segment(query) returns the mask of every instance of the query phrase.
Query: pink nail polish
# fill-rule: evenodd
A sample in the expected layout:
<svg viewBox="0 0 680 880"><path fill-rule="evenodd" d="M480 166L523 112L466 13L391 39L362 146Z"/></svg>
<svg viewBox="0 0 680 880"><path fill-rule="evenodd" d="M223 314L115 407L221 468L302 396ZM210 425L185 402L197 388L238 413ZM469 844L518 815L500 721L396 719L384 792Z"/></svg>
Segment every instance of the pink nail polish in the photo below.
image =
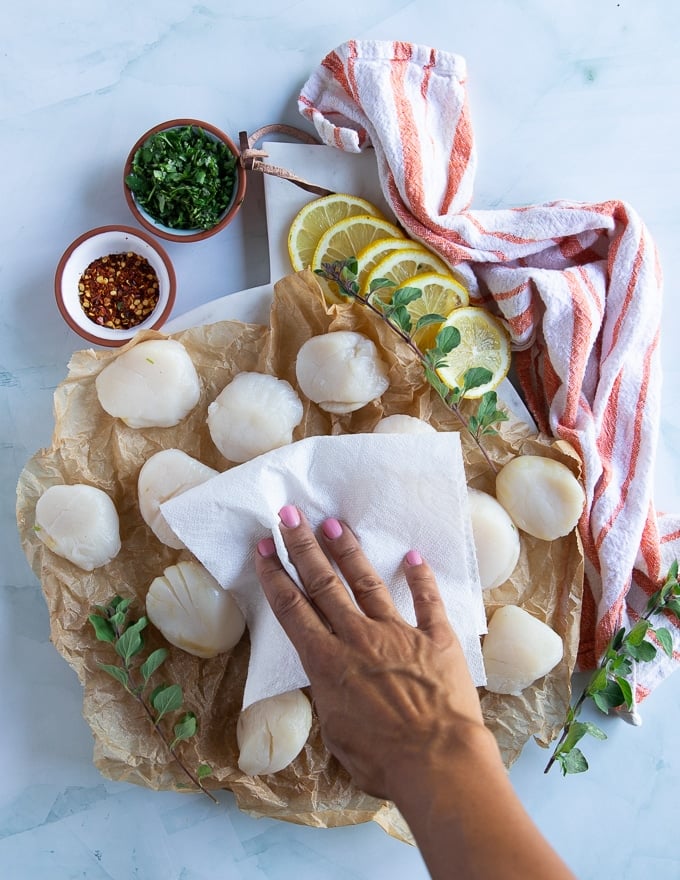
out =
<svg viewBox="0 0 680 880"><path fill-rule="evenodd" d="M296 507L292 505L287 505L282 507L278 515L283 525L289 528L295 528L300 525L301 522L299 513Z"/></svg>
<svg viewBox="0 0 680 880"><path fill-rule="evenodd" d="M257 545L257 550L260 556L264 558L269 558L275 555L276 549L273 539L271 537L267 537L260 540Z"/></svg>
<svg viewBox="0 0 680 880"><path fill-rule="evenodd" d="M423 563L422 558L420 554L417 550L409 550L405 557L406 562L410 566L417 566Z"/></svg>
<svg viewBox="0 0 680 880"><path fill-rule="evenodd" d="M333 540L339 538L343 531L341 523L336 518L327 518L322 524L322 530L327 539Z"/></svg>

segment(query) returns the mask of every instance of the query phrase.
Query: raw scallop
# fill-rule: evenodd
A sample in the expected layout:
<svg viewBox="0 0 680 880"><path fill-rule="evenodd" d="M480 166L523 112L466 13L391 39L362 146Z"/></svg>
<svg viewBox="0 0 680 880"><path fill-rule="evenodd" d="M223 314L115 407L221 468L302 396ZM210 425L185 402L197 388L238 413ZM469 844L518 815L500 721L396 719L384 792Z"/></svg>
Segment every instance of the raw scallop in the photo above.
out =
<svg viewBox="0 0 680 880"><path fill-rule="evenodd" d="M162 503L218 475L219 472L207 466L178 449L167 449L159 452L150 457L141 468L138 480L138 496L141 515L161 542L175 549L184 549L185 546L168 525L160 509Z"/></svg>
<svg viewBox="0 0 680 880"><path fill-rule="evenodd" d="M170 427L178 424L198 404L201 388L199 378L190 356L182 344L173 339L157 339L142 342L125 351L99 373L95 381L96 389L101 406L109 415L119 418L131 428Z"/></svg>
<svg viewBox="0 0 680 880"><path fill-rule="evenodd" d="M497 500L487 493L468 487L468 497L473 536L481 585L484 590L492 589L504 582L512 573L516 566L520 552L520 543L518 530L509 515Z"/></svg>
<svg viewBox="0 0 680 880"><path fill-rule="evenodd" d="M553 540L568 534L576 525L583 509L585 498L583 489L569 468L561 462L541 456L521 455L508 462L496 476L496 497L520 529L542 540Z"/></svg>
<svg viewBox="0 0 680 880"><path fill-rule="evenodd" d="M518 606L508 605L496 610L488 625L488 632L484 639L482 651L487 678L486 690L494 693L518 695L535 681L545 675L559 663L563 655L563 642L559 635L547 625Z"/></svg>
<svg viewBox="0 0 680 880"><path fill-rule="evenodd" d="M35 530L38 537L49 549L88 572L109 563L120 551L119 518L111 498L103 491L90 485L76 484L51 486L38 499L35 512Z"/></svg>
<svg viewBox="0 0 680 880"><path fill-rule="evenodd" d="M149 588L146 600L146 608L149 619L170 643L193 655L203 658L210 658L230 650L238 643L245 629L245 618L230 592L221 588L219 584L203 566L194 561L182 561L165 569L163 575L154 579Z"/></svg>
<svg viewBox="0 0 680 880"><path fill-rule="evenodd" d="M354 412L382 395L389 386L387 365L380 359L377 348L373 342L362 334L352 331L337 331L312 337L301 346L296 359L296 377L303 393L327 412L340 414Z"/></svg>
<svg viewBox="0 0 680 880"><path fill-rule="evenodd" d="M237 740L240 752L237 766L247 775L252 776L278 772L291 763L303 748L311 729L312 715L310 702L301 690L295 690L264 699L252 704L240 714L237 724Z"/></svg>
<svg viewBox="0 0 680 880"><path fill-rule="evenodd" d="M436 433L436 429L426 421L416 417L404 414L396 414L384 418L379 421L373 429L373 433Z"/></svg>
<svg viewBox="0 0 680 880"><path fill-rule="evenodd" d="M233 462L242 463L264 453L292 442L293 429L301 422L303 415L303 406L296 392L288 382L271 375L254 372L242 372L235 376L208 408L208 427L213 441L224 457Z"/></svg>

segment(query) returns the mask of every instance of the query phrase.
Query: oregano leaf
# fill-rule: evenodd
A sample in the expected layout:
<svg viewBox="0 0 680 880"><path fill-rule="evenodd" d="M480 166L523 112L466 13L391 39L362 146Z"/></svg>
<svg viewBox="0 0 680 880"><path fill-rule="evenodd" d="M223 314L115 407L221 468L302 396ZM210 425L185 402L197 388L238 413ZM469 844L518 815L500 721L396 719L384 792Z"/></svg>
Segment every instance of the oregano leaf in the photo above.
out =
<svg viewBox="0 0 680 880"><path fill-rule="evenodd" d="M196 773L197 777L200 781L209 776L213 773L213 769L210 764L203 763L198 766Z"/></svg>
<svg viewBox="0 0 680 880"><path fill-rule="evenodd" d="M435 313L429 313L420 317L417 321L415 326L415 330L419 330L427 326L438 323L443 323L446 317Z"/></svg>
<svg viewBox="0 0 680 880"><path fill-rule="evenodd" d="M673 642L671 633L666 627L658 627L653 631L666 655L672 658L673 654Z"/></svg>
<svg viewBox="0 0 680 880"><path fill-rule="evenodd" d="M588 770L588 763L584 755L577 747L566 753L558 753L556 757L561 767L563 775L580 773Z"/></svg>
<svg viewBox="0 0 680 880"><path fill-rule="evenodd" d="M98 667L120 683L127 689L129 688L129 675L127 671L121 667L109 664L99 662Z"/></svg>
<svg viewBox="0 0 680 880"><path fill-rule="evenodd" d="M181 687L175 683L170 685L161 685L152 692L150 700L153 707L157 711L156 724L169 712L175 711L181 708L183 699L183 695Z"/></svg>
<svg viewBox="0 0 680 880"><path fill-rule="evenodd" d="M395 291L392 297L392 306L405 306L421 298L422 298L422 290L419 288L409 286L399 288Z"/></svg>
<svg viewBox="0 0 680 880"><path fill-rule="evenodd" d="M97 640L111 643L115 642L116 637L111 623L106 619L96 614L91 614L88 618L94 629Z"/></svg>
<svg viewBox="0 0 680 880"><path fill-rule="evenodd" d="M173 747L177 742L189 739L195 735L197 730L197 721L194 712L186 712L174 726L173 730L174 734Z"/></svg>
<svg viewBox="0 0 680 880"><path fill-rule="evenodd" d="M445 356L455 349L460 343L461 336L459 330L452 326L444 326L438 333L435 340L435 346L438 352Z"/></svg>
<svg viewBox="0 0 680 880"><path fill-rule="evenodd" d="M155 671L160 667L167 657L169 652L164 648L158 648L149 655L140 668L140 672L145 683L147 683Z"/></svg>
<svg viewBox="0 0 680 880"><path fill-rule="evenodd" d="M115 650L127 664L138 653L143 649L143 640L140 632L146 627L148 622L146 617L141 617L139 620L132 624L126 629L115 643Z"/></svg>
<svg viewBox="0 0 680 880"><path fill-rule="evenodd" d="M465 372L464 379L463 394L490 382L492 378L492 373L488 369L481 367L472 367Z"/></svg>

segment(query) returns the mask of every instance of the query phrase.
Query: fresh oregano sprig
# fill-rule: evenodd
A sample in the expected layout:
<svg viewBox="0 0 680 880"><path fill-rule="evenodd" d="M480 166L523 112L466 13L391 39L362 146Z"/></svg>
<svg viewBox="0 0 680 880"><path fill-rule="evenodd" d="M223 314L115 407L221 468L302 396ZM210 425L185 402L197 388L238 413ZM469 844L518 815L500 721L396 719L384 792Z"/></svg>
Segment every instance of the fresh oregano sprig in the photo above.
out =
<svg viewBox="0 0 680 880"><path fill-rule="evenodd" d="M200 764L195 773L186 766L177 751L179 743L190 739L197 733L198 723L195 714L185 710L171 727L172 735L167 732L168 724L165 716L176 715L183 711L183 693L180 685L161 683L149 692L152 678L166 660L169 652L163 647L151 652L142 663L137 662L144 647L143 631L149 622L145 616L129 623L127 619L132 599L116 596L105 606L95 606L96 612L88 616L98 640L112 644L120 660L118 664L98 663L100 668L123 686L126 691L141 705L154 730L182 770L194 785L216 803L216 799L201 781L213 772L208 764Z"/></svg>
<svg viewBox="0 0 680 880"><path fill-rule="evenodd" d="M583 772L588 769L588 762L577 745L587 734L603 741L607 736L599 727L591 722L578 721L578 717L585 702L590 699L599 710L606 714L611 710L625 706L629 711L633 709L635 699L628 678L631 674L635 663L652 661L657 655L657 645L649 640L653 638L668 656L673 656L673 643L670 631L665 626L653 626L650 618L666 613L680 622L680 586L678 582L678 560L671 565L663 585L649 599L643 614L630 629L620 628L610 641L599 666L574 705L569 707L561 736L544 770L546 774L556 762L564 775Z"/></svg>
<svg viewBox="0 0 680 880"><path fill-rule="evenodd" d="M367 307L392 329L413 352L422 363L427 381L470 434L493 471L498 470L481 443L482 436L497 433L496 426L501 422L508 420L508 414L499 407L496 391L488 391L480 399L476 413L467 420L460 408L461 401L470 391L489 382L492 376L490 371L482 367L472 367L465 372L463 388L450 388L438 377L437 370L445 364L446 358L461 342L460 332L454 326L443 327L436 336L434 346L422 352L412 336L427 325L445 322L445 316L433 313L423 315L414 323L407 306L422 297L422 289L410 286L394 289L390 297L378 296L378 292L397 287L392 280L386 279L376 279L372 282L367 297L360 292L358 281L358 261L353 257L348 259L322 264L321 269L315 270L318 275L337 284L341 293Z"/></svg>

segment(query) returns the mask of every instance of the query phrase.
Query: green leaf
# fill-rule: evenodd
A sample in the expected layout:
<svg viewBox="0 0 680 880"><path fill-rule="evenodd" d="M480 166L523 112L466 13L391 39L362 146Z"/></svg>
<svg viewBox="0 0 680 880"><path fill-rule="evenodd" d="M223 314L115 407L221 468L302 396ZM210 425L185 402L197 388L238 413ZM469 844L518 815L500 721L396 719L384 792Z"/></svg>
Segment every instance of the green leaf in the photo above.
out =
<svg viewBox="0 0 680 880"><path fill-rule="evenodd" d="M633 708L633 695L631 685L625 678L617 677L616 681L621 689L624 701L626 706L629 710Z"/></svg>
<svg viewBox="0 0 680 880"><path fill-rule="evenodd" d="M431 368L426 368L425 371L426 379L436 392L443 398L445 398L449 390L445 384Z"/></svg>
<svg viewBox="0 0 680 880"><path fill-rule="evenodd" d="M186 712L174 726L173 730L174 734L174 739L172 743L172 748L178 742L188 740L196 734L197 728L197 721L194 712Z"/></svg>
<svg viewBox="0 0 680 880"><path fill-rule="evenodd" d="M671 633L666 627L659 627L652 631L655 635L665 653L672 658L673 654L673 642Z"/></svg>
<svg viewBox="0 0 680 880"><path fill-rule="evenodd" d="M588 763L584 755L577 747L566 753L558 753L556 759L560 764L563 775L580 773L588 770Z"/></svg>
<svg viewBox="0 0 680 880"><path fill-rule="evenodd" d="M486 384L491 381L492 374L488 369L481 367L474 367L467 370L464 375L463 395L465 395L468 391Z"/></svg>
<svg viewBox="0 0 680 880"><path fill-rule="evenodd" d="M622 644L625 636L625 628L621 627L617 632L612 639L611 646L614 651L618 651Z"/></svg>
<svg viewBox="0 0 680 880"><path fill-rule="evenodd" d="M445 326L438 333L435 340L435 346L437 351L443 355L448 354L460 344L461 335L458 329L452 326Z"/></svg>
<svg viewBox="0 0 680 880"><path fill-rule="evenodd" d="M394 293L392 297L392 305L397 306L405 306L418 299L422 298L422 290L419 288L408 286L406 287L398 288Z"/></svg>
<svg viewBox="0 0 680 880"><path fill-rule="evenodd" d="M200 781L209 776L213 773L213 768L208 764L203 763L198 766L197 770L196 775L199 780Z"/></svg>
<svg viewBox="0 0 680 880"><path fill-rule="evenodd" d="M605 688L598 692L592 695L593 701L600 710L606 714L612 709L617 708L625 703L625 697L619 684L618 681L609 680Z"/></svg>
<svg viewBox="0 0 680 880"><path fill-rule="evenodd" d="M411 316L405 306L397 306L391 311L390 318L404 333L410 333L412 324Z"/></svg>
<svg viewBox="0 0 680 880"><path fill-rule="evenodd" d="M647 662L653 660L657 653L656 647L650 642L645 640L638 645L624 645L623 649L635 660L639 662Z"/></svg>
<svg viewBox="0 0 680 880"><path fill-rule="evenodd" d="M667 575L667 580L674 580L677 582L678 578L679 568L679 563L677 559L672 562Z"/></svg>
<svg viewBox="0 0 680 880"><path fill-rule="evenodd" d="M175 683L170 685L161 685L153 691L150 698L152 706L157 711L156 724L169 712L175 711L181 708L183 699L183 695L181 687Z"/></svg>
<svg viewBox="0 0 680 880"><path fill-rule="evenodd" d="M388 287L396 287L395 282L385 278L378 278L371 281L369 288L369 294L372 294L381 289Z"/></svg>
<svg viewBox="0 0 680 880"><path fill-rule="evenodd" d="M474 434L479 430L480 424L478 418L473 414L468 421L468 427L470 431Z"/></svg>
<svg viewBox="0 0 680 880"><path fill-rule="evenodd" d="M652 626L648 620L642 618L636 622L624 640L624 644L633 645L639 645L643 641L648 630Z"/></svg>
<svg viewBox="0 0 680 880"><path fill-rule="evenodd" d="M434 313L429 313L420 317L417 321L415 326L415 330L419 330L427 326L434 324L441 323L445 320L444 316Z"/></svg>
<svg viewBox="0 0 680 880"><path fill-rule="evenodd" d="M100 662L98 665L101 669L113 678L120 682L126 689L129 689L129 676L127 670L117 666Z"/></svg>
<svg viewBox="0 0 680 880"><path fill-rule="evenodd" d="M673 614L680 619L680 600L676 599L670 599L665 606L665 610L669 611Z"/></svg>
<svg viewBox="0 0 680 880"><path fill-rule="evenodd" d="M131 658L141 651L143 647L143 640L141 636L141 632L148 624L147 618L143 616L137 621L129 626L116 642L115 647L116 651L127 664L130 662Z"/></svg>
<svg viewBox="0 0 680 880"><path fill-rule="evenodd" d="M88 618L94 629L96 637L99 641L113 643L116 637L113 628L108 620L99 615L93 614L88 616Z"/></svg>
<svg viewBox="0 0 680 880"><path fill-rule="evenodd" d="M587 687L587 693L589 696L605 688L607 683L607 671L603 668L599 668L593 675Z"/></svg>
<svg viewBox="0 0 680 880"><path fill-rule="evenodd" d="M160 667L167 657L169 652L164 648L159 648L152 652L140 668L141 675L146 684L153 673Z"/></svg>
<svg viewBox="0 0 680 880"><path fill-rule="evenodd" d="M602 740L606 740L607 736L605 732L595 724L591 722L582 722L586 728L586 733L591 736L597 739Z"/></svg>

